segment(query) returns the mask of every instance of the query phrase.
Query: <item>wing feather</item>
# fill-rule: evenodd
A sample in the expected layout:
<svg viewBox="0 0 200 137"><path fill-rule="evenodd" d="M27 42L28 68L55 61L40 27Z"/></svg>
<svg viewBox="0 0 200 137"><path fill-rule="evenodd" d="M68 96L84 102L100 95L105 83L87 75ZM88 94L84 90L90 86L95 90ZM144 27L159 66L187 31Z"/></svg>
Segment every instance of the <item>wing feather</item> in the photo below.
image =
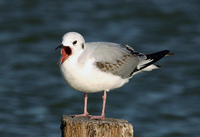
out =
<svg viewBox="0 0 200 137"><path fill-rule="evenodd" d="M96 42L98 43L87 43L86 47L87 46L93 46L93 51L91 55L89 55L95 59L95 64L101 71L114 74L123 78L131 77L130 76L131 74L135 68L138 64L140 60L140 59L137 52L136 52L130 47L126 45L122 45L114 43L100 42ZM95 48L94 46L95 44ZM137 54L134 54L135 53Z"/></svg>
<svg viewBox="0 0 200 137"><path fill-rule="evenodd" d="M159 60L166 55L168 55L169 51L165 50L151 54L146 55L142 53L137 52L133 49L127 45L105 42L93 42L91 43L86 43L86 48L84 53L80 58L84 61L87 59L91 59L91 57L94 61L93 62L96 67L102 71L107 73L111 73L120 77L125 78L132 77L133 75L138 73L142 71L149 71L153 69L160 68L157 66L152 64Z"/></svg>

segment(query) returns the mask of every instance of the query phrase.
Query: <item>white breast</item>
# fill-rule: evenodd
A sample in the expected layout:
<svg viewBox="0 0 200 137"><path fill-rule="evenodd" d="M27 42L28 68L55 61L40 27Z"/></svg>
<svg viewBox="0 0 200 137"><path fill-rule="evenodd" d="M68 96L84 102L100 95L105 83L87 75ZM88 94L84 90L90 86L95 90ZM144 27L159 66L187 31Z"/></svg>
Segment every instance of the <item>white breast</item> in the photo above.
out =
<svg viewBox="0 0 200 137"><path fill-rule="evenodd" d="M78 58L68 58L67 60L63 62L63 63L60 67L61 72L66 82L73 88L79 91L85 92L89 93L102 91L105 90L109 91L109 90L121 87L122 86L129 81L127 80L129 79L123 79L119 76L116 76L110 73L107 73L100 70L94 65L94 60L92 59L87 59L87 62L83 63L79 63L77 59Z"/></svg>

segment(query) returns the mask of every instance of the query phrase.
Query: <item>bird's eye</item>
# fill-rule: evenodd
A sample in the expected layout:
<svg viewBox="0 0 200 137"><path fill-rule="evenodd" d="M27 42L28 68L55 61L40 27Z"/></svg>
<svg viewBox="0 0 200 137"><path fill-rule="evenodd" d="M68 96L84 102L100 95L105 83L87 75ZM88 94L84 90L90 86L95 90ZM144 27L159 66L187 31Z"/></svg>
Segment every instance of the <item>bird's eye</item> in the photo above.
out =
<svg viewBox="0 0 200 137"><path fill-rule="evenodd" d="M76 40L71 44L75 45L77 42L77 40Z"/></svg>

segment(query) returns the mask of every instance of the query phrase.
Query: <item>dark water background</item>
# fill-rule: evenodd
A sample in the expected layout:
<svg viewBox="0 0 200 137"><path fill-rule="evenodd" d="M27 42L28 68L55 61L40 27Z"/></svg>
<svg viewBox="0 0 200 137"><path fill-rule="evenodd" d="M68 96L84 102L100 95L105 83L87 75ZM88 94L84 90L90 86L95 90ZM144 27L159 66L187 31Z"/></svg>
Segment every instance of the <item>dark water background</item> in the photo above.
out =
<svg viewBox="0 0 200 137"><path fill-rule="evenodd" d="M60 44L62 35L70 31L77 31L81 33L87 41L107 41L128 44L138 51L145 53L150 53L165 49L168 49L177 54L176 56L167 57L156 64L163 65L162 69L136 75L124 86L108 93L108 97L106 109L106 117L110 117L128 120L133 125L136 137L198 137L200 134L200 27L200 0L123 0L100 1L62 0L58 1L52 0L1 0L0 3L0 137L59 137L61 134L59 129L61 116L67 114L83 113L83 93L73 90L65 83L60 74L58 65L56 64L59 58L59 52L54 51L55 47ZM90 94L89 99L88 110L91 114L98 115L101 113L102 102L101 97L103 92L94 94Z"/></svg>

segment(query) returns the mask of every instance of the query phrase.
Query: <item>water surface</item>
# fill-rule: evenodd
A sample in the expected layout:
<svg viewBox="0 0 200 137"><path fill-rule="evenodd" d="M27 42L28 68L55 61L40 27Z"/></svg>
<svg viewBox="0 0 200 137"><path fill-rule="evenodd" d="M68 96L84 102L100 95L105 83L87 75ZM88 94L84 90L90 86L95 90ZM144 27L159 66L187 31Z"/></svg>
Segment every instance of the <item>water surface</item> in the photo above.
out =
<svg viewBox="0 0 200 137"><path fill-rule="evenodd" d="M56 64L59 59L59 52L53 50L60 44L62 35L70 31L76 31L82 34L87 42L96 41L107 41L128 44L138 51L145 53L150 53L165 49L168 49L177 54L175 56L167 57L157 63L163 66L162 69L136 75L124 87L109 92L106 109L106 117L110 117L124 119L128 120L134 126L135 136L142 137L185 137L183 136L197 137L200 133L200 108L199 110L200 98L199 86L200 80L200 67L199 62L200 54L200 21L199 17L200 13L200 2L197 0L186 1L188 0L175 1L171 0L164 1L156 0L145 1L137 0L132 1L128 0L122 1L115 0L107 1L82 1L78 0L68 1L64 0L58 1L50 0L46 1L32 0L27 1L23 0L14 0L11 2L4 0L0 2L0 44L1 48L0 53L0 94L0 136L5 137L15 136L18 137L26 136L31 137L51 137L60 136L60 119L63 114L71 114L82 113L83 109L83 93L73 90L65 83L60 74L58 65ZM101 97L103 93L89 94L88 110L91 114L98 115L101 113L102 102Z"/></svg>

